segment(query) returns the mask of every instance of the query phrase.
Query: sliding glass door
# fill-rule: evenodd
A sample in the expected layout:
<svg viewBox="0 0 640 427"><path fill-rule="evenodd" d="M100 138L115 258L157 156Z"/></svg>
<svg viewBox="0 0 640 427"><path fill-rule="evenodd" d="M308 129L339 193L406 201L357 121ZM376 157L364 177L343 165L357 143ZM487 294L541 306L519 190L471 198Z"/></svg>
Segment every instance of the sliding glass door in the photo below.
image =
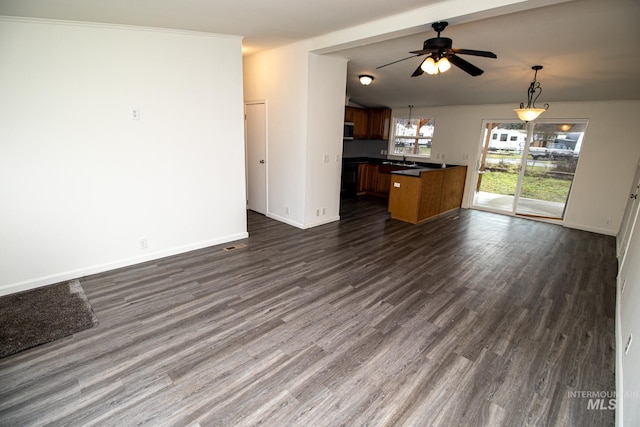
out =
<svg viewBox="0 0 640 427"><path fill-rule="evenodd" d="M479 163L477 184L475 189L472 207L517 215L563 220L566 205L573 180L586 127L586 121L542 121L527 124L517 121L485 122L483 129L483 138L481 159Z"/></svg>

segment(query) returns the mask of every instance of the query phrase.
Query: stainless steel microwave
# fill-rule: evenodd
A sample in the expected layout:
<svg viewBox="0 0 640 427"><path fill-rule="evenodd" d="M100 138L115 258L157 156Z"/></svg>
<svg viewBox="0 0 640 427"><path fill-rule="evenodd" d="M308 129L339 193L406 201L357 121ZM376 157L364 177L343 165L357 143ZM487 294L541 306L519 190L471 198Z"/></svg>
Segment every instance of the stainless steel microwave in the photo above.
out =
<svg viewBox="0 0 640 427"><path fill-rule="evenodd" d="M352 122L344 122L343 140L353 140L354 138L354 123Z"/></svg>

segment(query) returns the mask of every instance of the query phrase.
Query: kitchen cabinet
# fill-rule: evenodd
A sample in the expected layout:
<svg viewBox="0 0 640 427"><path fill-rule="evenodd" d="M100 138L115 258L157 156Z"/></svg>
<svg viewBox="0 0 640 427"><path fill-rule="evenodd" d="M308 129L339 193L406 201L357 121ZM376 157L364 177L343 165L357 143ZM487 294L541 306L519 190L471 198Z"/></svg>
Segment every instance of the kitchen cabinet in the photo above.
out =
<svg viewBox="0 0 640 427"><path fill-rule="evenodd" d="M378 139L376 140L388 139L391 119L391 109L369 109L353 107L345 107L345 121L354 123L354 139Z"/></svg>
<svg viewBox="0 0 640 427"><path fill-rule="evenodd" d="M373 164L360 164L358 172L358 193L364 193L371 194L375 193L377 188L378 174L377 165Z"/></svg>
<svg viewBox="0 0 640 427"><path fill-rule="evenodd" d="M392 174L391 178L389 200L389 210L392 219L396 219L416 224L461 206L467 170L467 166L455 166L442 169L431 169L420 171L412 175Z"/></svg>
<svg viewBox="0 0 640 427"><path fill-rule="evenodd" d="M345 107L345 116L344 121L347 122L354 122L355 110L354 112L355 108L353 107L347 107L349 106Z"/></svg>
<svg viewBox="0 0 640 427"><path fill-rule="evenodd" d="M389 137L389 131L391 119L391 109L370 109L369 112L369 135L370 139L383 140L387 140Z"/></svg>
<svg viewBox="0 0 640 427"><path fill-rule="evenodd" d="M360 164L358 167L358 179L357 190L359 194L365 194L388 198L391 181L391 172L394 171L407 169L407 167L391 165L369 164Z"/></svg>
<svg viewBox="0 0 640 427"><path fill-rule="evenodd" d="M445 175L443 183L440 207L440 212L445 212L460 207L462 200L466 178L466 174L467 170L466 166L461 166L459 167L445 168Z"/></svg>

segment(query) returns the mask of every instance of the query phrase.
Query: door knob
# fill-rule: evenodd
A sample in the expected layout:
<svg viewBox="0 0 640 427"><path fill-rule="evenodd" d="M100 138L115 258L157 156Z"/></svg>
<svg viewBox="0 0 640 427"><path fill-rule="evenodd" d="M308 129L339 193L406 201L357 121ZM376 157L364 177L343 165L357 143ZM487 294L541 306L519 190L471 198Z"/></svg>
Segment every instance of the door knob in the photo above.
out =
<svg viewBox="0 0 640 427"><path fill-rule="evenodd" d="M260 160L259 163L263 164L266 162L264 160Z"/></svg>

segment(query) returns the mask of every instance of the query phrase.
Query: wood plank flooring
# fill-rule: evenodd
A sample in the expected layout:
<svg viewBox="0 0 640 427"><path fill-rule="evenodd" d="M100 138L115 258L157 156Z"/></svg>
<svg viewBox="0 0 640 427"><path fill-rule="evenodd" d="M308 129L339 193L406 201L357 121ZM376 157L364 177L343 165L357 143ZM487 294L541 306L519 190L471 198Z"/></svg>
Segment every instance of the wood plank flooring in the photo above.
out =
<svg viewBox="0 0 640 427"><path fill-rule="evenodd" d="M573 391L614 391L614 311L616 264L614 238L532 221L465 209L418 226L389 219L385 204L372 198L343 202L342 221L302 231L250 212L247 247L226 252L219 246L85 278L80 280L100 322L99 326L64 339L0 360L0 426L60 425L291 426L525 426L614 426L614 411L588 409L588 400L568 394Z"/></svg>

